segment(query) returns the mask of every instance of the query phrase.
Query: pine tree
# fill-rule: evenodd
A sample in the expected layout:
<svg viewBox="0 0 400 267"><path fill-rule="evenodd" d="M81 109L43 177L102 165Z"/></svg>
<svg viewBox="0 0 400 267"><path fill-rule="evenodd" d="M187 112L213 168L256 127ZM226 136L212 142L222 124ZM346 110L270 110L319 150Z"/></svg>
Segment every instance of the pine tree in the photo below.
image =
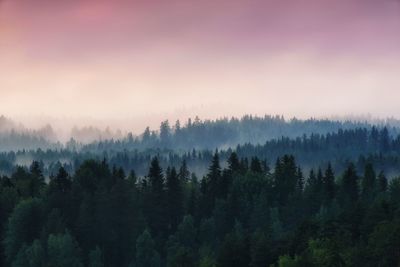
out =
<svg viewBox="0 0 400 267"><path fill-rule="evenodd" d="M37 199L28 199L20 202L15 208L8 221L8 225L7 230L5 234L4 241L4 250L7 261L10 263L12 262L17 254L24 244L29 244L40 237L41 230L43 225L43 218L44 210L43 205L41 201Z"/></svg>
<svg viewBox="0 0 400 267"><path fill-rule="evenodd" d="M379 176L378 174L378 191L381 192L385 192L387 191L388 183L387 179L384 173L383 172L380 172Z"/></svg>
<svg viewBox="0 0 400 267"><path fill-rule="evenodd" d="M228 163L229 169L230 170L233 172L237 172L240 171L241 167L239 160L239 159L236 152L232 152L229 157L228 159Z"/></svg>
<svg viewBox="0 0 400 267"><path fill-rule="evenodd" d="M167 209L168 209L169 221L170 230L174 232L182 218L183 214L183 190L182 185L180 181L174 167L167 171L166 187Z"/></svg>
<svg viewBox="0 0 400 267"><path fill-rule="evenodd" d="M180 179L182 183L187 183L190 177L190 171L188 169L186 161L187 160L183 160L181 166L179 170L179 179Z"/></svg>
<svg viewBox="0 0 400 267"><path fill-rule="evenodd" d="M263 173L263 171L262 166L260 161L257 157L253 157L251 160L250 169L252 172L257 173Z"/></svg>
<svg viewBox="0 0 400 267"><path fill-rule="evenodd" d="M323 180L323 192L324 196L325 204L330 204L333 199L334 199L335 195L335 178L333 170L331 164L329 163L324 175Z"/></svg>
<svg viewBox="0 0 400 267"><path fill-rule="evenodd" d="M355 168L354 164L350 164L347 169L346 169L342 179L341 190L342 196L341 201L342 199L342 204L347 205L351 204L352 205L358 200L359 194L358 181L358 177Z"/></svg>
<svg viewBox="0 0 400 267"><path fill-rule="evenodd" d="M78 244L72 236L68 233L55 235L50 235L48 239L47 246L48 259L47 260L49 266L66 267L84 267L80 259L80 249Z"/></svg>
<svg viewBox="0 0 400 267"><path fill-rule="evenodd" d="M372 201L374 194L374 193L376 186L376 174L374 170L373 166L371 163L367 163L365 167L364 175L362 179L362 196L363 200L368 202Z"/></svg>
<svg viewBox="0 0 400 267"><path fill-rule="evenodd" d="M220 165L218 152L216 151L214 155L205 181L206 183L206 194L205 196L207 200L207 205L209 209L213 209L215 202L216 198L218 197L219 185L221 177L221 169Z"/></svg>
<svg viewBox="0 0 400 267"><path fill-rule="evenodd" d="M104 267L103 259L103 255L101 250L97 245L96 248L94 250L90 251L89 256L89 266L87 267Z"/></svg>
<svg viewBox="0 0 400 267"><path fill-rule="evenodd" d="M135 264L132 264L132 266L139 267L159 267L161 266L161 262L159 253L155 250L155 245L151 235L148 230L146 230L137 238L136 245L136 257Z"/></svg>
<svg viewBox="0 0 400 267"><path fill-rule="evenodd" d="M301 195L303 193L305 181L304 183L304 177L302 171L300 167L298 167L296 173L297 180L296 187L296 191Z"/></svg>
<svg viewBox="0 0 400 267"><path fill-rule="evenodd" d="M166 223L166 211L164 206L165 196L164 183L164 179L163 172L159 164L158 158L156 157L152 159L148 174L149 186L149 206L147 211L145 211L148 215L149 220L149 224L153 233L160 234L165 233Z"/></svg>

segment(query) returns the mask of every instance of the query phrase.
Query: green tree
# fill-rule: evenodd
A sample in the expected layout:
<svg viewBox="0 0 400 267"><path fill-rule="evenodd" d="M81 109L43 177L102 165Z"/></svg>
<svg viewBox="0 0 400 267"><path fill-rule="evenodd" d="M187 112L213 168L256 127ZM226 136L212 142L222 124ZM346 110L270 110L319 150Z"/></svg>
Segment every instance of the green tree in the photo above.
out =
<svg viewBox="0 0 400 267"><path fill-rule="evenodd" d="M361 193L362 199L368 203L372 201L374 196L376 185L376 174L374 170L373 166L371 163L367 163L365 167L364 175L362 179L362 191Z"/></svg>
<svg viewBox="0 0 400 267"><path fill-rule="evenodd" d="M255 173L263 173L263 170L261 162L258 158L259 157L253 157L251 160L250 166L250 170Z"/></svg>
<svg viewBox="0 0 400 267"><path fill-rule="evenodd" d="M240 171L241 167L239 159L236 152L232 152L229 157L228 160L229 171L230 169L232 172L236 172Z"/></svg>
<svg viewBox="0 0 400 267"><path fill-rule="evenodd" d="M11 266L14 267L40 267L45 266L45 252L39 240L35 240L30 247L25 245L21 248L13 262Z"/></svg>
<svg viewBox="0 0 400 267"><path fill-rule="evenodd" d="M398 221L393 222L383 222L377 225L374 230L369 236L368 241L367 256L369 261L367 266L398 266L400 261L399 252L398 250L400 246L400 225Z"/></svg>
<svg viewBox="0 0 400 267"><path fill-rule="evenodd" d="M325 239L314 239L309 241L309 251L311 260L315 266L337 267L344 266L344 262L339 253L338 249L336 245L333 241Z"/></svg>
<svg viewBox="0 0 400 267"><path fill-rule="evenodd" d="M175 235L170 237L168 243L168 248L167 265L173 267L186 267L195 266L195 253L196 237L197 235L192 216L185 216L182 222L179 226L177 231Z"/></svg>
<svg viewBox="0 0 400 267"><path fill-rule="evenodd" d="M183 183L187 183L189 181L190 177L190 171L188 169L187 165L186 160L183 160L180 168L179 169L179 175L178 173L179 178L182 182Z"/></svg>
<svg viewBox="0 0 400 267"><path fill-rule="evenodd" d="M101 250L97 245L96 248L94 250L90 251L89 256L89 267L104 267L103 259L103 255Z"/></svg>
<svg viewBox="0 0 400 267"><path fill-rule="evenodd" d="M383 172L380 172L379 176L378 174L378 192L382 193L386 192L388 186L388 182L386 177L384 173Z"/></svg>
<svg viewBox="0 0 400 267"><path fill-rule="evenodd" d="M37 199L28 199L20 202L16 207L10 217L7 228L4 240L4 246L6 258L9 263L11 263L23 245L32 243L36 239L40 237L40 234L43 223L44 212L43 209L43 205L41 201Z"/></svg>
<svg viewBox="0 0 400 267"><path fill-rule="evenodd" d="M268 266L273 263L273 258L271 254L271 249L272 243L271 241L264 232L260 231L256 231L253 235L251 242L251 261L250 266L253 267L263 267Z"/></svg>
<svg viewBox="0 0 400 267"><path fill-rule="evenodd" d="M296 256L293 258L288 255L280 256L277 264L278 267L298 267L302 266L300 263L300 258L297 256Z"/></svg>
<svg viewBox="0 0 400 267"><path fill-rule="evenodd" d="M80 259L80 250L78 244L72 236L67 232L64 234L50 235L47 242L47 251L48 257L47 262L49 266L66 267L84 267Z"/></svg>
<svg viewBox="0 0 400 267"><path fill-rule="evenodd" d="M181 220L183 215L183 191L182 184L174 167L167 170L166 187L166 191L167 205L169 220L169 225L171 230L175 232L176 228Z"/></svg>
<svg viewBox="0 0 400 267"><path fill-rule="evenodd" d="M236 222L235 230L231 233L227 234L223 242L220 247L218 254L216 267L237 267L248 266L250 261L249 248L242 228L240 224Z"/></svg>
<svg viewBox="0 0 400 267"><path fill-rule="evenodd" d="M148 174L149 184L149 207L146 212L148 215L149 224L153 233L160 234L165 234L167 225L166 224L167 219L166 216L167 214L164 205L165 197L164 182L164 178L162 168L161 168L157 157L152 159Z"/></svg>
<svg viewBox="0 0 400 267"><path fill-rule="evenodd" d="M350 164L347 169L346 169L342 179L341 190L341 200L343 205L354 205L357 200L358 200L359 194L358 181L358 177L355 168L354 164Z"/></svg>
<svg viewBox="0 0 400 267"><path fill-rule="evenodd" d="M324 175L323 180L323 192L325 203L326 204L330 204L333 200L335 196L335 178L333 170L331 164L329 163Z"/></svg>
<svg viewBox="0 0 400 267"><path fill-rule="evenodd" d="M153 240L148 230L145 230L138 238L136 242L136 254L135 267L157 267L161 266L161 262L159 253L155 250L155 245Z"/></svg>

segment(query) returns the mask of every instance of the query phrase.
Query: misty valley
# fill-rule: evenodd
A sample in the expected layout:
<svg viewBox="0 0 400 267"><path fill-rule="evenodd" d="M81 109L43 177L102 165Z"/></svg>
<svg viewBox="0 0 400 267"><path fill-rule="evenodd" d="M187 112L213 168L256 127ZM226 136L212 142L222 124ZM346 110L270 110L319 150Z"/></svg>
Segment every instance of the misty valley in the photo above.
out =
<svg viewBox="0 0 400 267"><path fill-rule="evenodd" d="M254 267L321 266L397 266L399 262L400 232L400 125L396 120L375 121L299 119L285 120L282 116L245 117L239 118L211 120L189 119L185 123L164 121L157 130L146 129L139 136L129 133L112 136L90 127L91 139L84 135L84 131L65 142L59 141L50 125L41 130L31 130L2 117L0 139L0 236L2 241L0 246L1 266L97 267L104 266L138 267L179 266L217 267L248 266Z"/></svg>

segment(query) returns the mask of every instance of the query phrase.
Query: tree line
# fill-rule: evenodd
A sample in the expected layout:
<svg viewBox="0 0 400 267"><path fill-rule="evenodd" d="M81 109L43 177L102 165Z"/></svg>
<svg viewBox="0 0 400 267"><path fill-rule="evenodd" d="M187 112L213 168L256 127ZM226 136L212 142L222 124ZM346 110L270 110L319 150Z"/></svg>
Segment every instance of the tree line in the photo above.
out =
<svg viewBox="0 0 400 267"><path fill-rule="evenodd" d="M274 159L285 154L294 155L307 173L312 168L325 167L330 163L337 172L343 172L349 161L353 161L358 171L362 171L366 162L371 162L379 169L392 176L400 173L400 135L395 135L387 128L372 127L371 129L365 128L343 129L325 134L312 134L294 138L282 137L268 141L262 144L255 144L247 143L219 150L220 159L225 163L234 150L241 158L257 157L261 160L266 160L269 164L273 163ZM142 150L124 148L125 143L121 141L110 141L110 144L98 143L96 149L73 150L69 149L25 150L0 153L0 173L10 175L17 165L29 165L34 160L39 162L45 176L55 175L60 167L64 167L69 173L73 173L85 161L89 159L101 160L106 158L110 165L121 166L126 173L135 168L136 173L142 176L147 174L148 162L157 155L161 166L165 168L169 166L178 168L182 161L186 161L189 168L200 176L206 174L208 165L212 158L214 151L207 149L194 149L185 150L162 148L149 148Z"/></svg>

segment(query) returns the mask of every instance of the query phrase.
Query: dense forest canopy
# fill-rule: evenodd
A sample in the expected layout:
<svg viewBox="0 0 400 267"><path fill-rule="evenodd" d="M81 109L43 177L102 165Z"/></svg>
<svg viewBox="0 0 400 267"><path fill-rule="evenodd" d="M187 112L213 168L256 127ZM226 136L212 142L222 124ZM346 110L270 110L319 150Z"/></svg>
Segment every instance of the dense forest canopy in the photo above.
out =
<svg viewBox="0 0 400 267"><path fill-rule="evenodd" d="M398 251L400 244L400 135L397 128L385 124L375 125L364 123L312 120L285 120L281 117L248 118L211 121L190 120L184 125L170 126L166 120L157 132L147 129L140 137L129 134L125 138L100 140L86 144L71 139L67 144L47 142L41 145L37 135L27 132L19 134L13 130L4 136L24 146L27 141L28 149L7 150L0 153L0 266L60 267L67 266L175 267L296 266L397 266L400 262Z"/></svg>
<svg viewBox="0 0 400 267"><path fill-rule="evenodd" d="M367 162L362 172L358 172L351 162L342 173L337 173L329 163L326 168L312 169L306 174L292 155L284 155L276 160L271 168L256 157L242 159L235 153L230 153L224 169L218 153L214 153L206 175L198 177L189 170L184 160L178 168L172 167L162 168L157 157L151 158L147 174L138 177L133 170L126 174L122 168L111 167L107 161L88 160L82 163L75 173L69 173L62 167L46 184L39 162L34 162L29 169L17 168L11 176L3 176L0 181L0 192L1 256L2 266L69 266L120 266L124 267L189 266L255 266L397 266L399 262L400 226L400 178L395 178L389 181L383 172L377 172L371 163Z"/></svg>

